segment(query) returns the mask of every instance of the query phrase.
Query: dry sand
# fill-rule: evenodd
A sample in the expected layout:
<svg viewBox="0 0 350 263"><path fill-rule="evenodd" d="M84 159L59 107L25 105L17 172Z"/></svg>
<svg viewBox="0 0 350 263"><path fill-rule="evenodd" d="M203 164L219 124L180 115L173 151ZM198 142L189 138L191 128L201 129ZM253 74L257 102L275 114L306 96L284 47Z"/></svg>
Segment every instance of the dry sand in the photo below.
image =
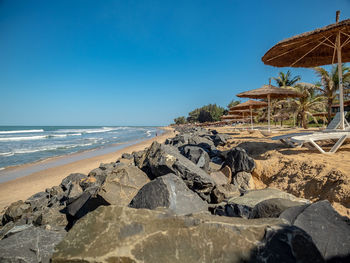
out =
<svg viewBox="0 0 350 263"><path fill-rule="evenodd" d="M0 184L0 211L13 202L20 200L25 200L32 195L39 192L56 185L59 185L63 178L72 173L80 173L87 174L92 170L99 167L100 163L106 163L115 162L124 153L131 153L134 151L139 151L149 146L153 141L164 142L167 138L175 136L172 128L165 127L166 132L158 136L127 147L112 153L105 154L90 158L81 160L60 166L47 169L19 178L6 182ZM31 164L20 167L18 169L27 169ZM68 158L66 156L61 158Z"/></svg>
<svg viewBox="0 0 350 263"><path fill-rule="evenodd" d="M313 201L328 199L340 214L350 217L350 145L348 140L335 154L322 154L314 149L311 150L305 147L299 148L290 148L286 146L279 141L272 140L268 137L263 136L258 130L251 133L248 131L236 131L232 128L224 127L222 128L213 128L223 133L228 133L232 135L229 145L224 147L227 149L237 146L244 148L255 160L257 166L253 173L256 188L274 187L303 198L309 199ZM287 133L297 132L314 131L312 129L304 130L299 129L280 132L272 135L274 136Z"/></svg>

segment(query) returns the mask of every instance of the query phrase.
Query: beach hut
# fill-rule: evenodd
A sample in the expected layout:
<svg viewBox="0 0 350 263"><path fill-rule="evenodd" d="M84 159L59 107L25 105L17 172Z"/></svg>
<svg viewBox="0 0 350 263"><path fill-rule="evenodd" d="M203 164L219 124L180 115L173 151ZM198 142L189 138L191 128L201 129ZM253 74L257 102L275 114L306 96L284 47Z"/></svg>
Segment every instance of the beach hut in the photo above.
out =
<svg viewBox="0 0 350 263"><path fill-rule="evenodd" d="M262 58L263 64L279 67L313 67L338 63L339 85L339 96L341 119L340 129L344 129L344 103L343 94L342 71L342 62L350 62L350 19L339 22L340 11L336 11L336 23L283 40L271 48Z"/></svg>
<svg viewBox="0 0 350 263"><path fill-rule="evenodd" d="M251 128L252 130L253 128L253 111L251 110L255 109L265 107L268 105L266 102L253 100L249 100L247 101L239 104L231 108L230 107L230 111L240 110L249 109L250 114Z"/></svg>
<svg viewBox="0 0 350 263"><path fill-rule="evenodd" d="M268 130L270 133L271 103L271 99L279 99L291 97L300 97L303 95L291 89L283 88L279 88L271 85L271 79L269 85L264 85L260 88L240 93L235 96L239 97L243 97L255 99L266 99L267 97L268 103Z"/></svg>

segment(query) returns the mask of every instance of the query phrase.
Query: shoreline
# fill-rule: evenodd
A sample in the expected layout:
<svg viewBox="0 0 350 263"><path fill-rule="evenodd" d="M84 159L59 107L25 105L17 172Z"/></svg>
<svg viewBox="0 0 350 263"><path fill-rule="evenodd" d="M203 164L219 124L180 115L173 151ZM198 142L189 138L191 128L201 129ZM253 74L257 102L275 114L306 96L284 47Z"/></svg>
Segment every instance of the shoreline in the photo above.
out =
<svg viewBox="0 0 350 263"><path fill-rule="evenodd" d="M13 202L20 200L25 200L35 193L43 191L47 188L60 184L65 177L72 173L80 173L87 174L92 170L99 167L100 163L107 163L116 161L124 153L129 153L142 150L150 145L153 141L163 142L168 138L174 135L172 127L161 127L165 132L155 137L137 142L120 145L118 146L126 146L112 152L81 159L75 161L52 167L48 167L46 168L15 179L0 183L0 212L2 210ZM12 168L11 171L25 170L30 169L31 166L35 166L35 164L31 163L22 165L20 167ZM52 157L57 161L56 159L64 159L69 160L72 156L70 155L66 156ZM52 162L52 159L47 159L39 161L39 165L44 165L47 163ZM71 155L82 155L82 153L75 153ZM87 152L89 153L94 151L94 150Z"/></svg>

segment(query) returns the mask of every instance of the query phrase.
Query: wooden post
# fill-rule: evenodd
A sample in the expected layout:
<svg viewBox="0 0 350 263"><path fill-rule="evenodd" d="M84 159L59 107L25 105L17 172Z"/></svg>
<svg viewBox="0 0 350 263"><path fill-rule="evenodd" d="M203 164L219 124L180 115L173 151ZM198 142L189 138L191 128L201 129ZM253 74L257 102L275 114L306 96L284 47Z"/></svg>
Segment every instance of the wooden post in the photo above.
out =
<svg viewBox="0 0 350 263"><path fill-rule="evenodd" d="M268 130L270 133L270 113L271 115L270 110L271 107L270 102L270 94L267 95L268 101ZM269 88L271 88L271 78L269 78Z"/></svg>
<svg viewBox="0 0 350 263"><path fill-rule="evenodd" d="M340 129L344 130L345 129L344 122L344 103L343 92L342 67L341 48L341 37L340 32L338 32L336 45L337 47L337 52L338 68L339 88L339 102L340 108ZM339 16L340 11L337 11L336 17L337 15L336 21L338 24Z"/></svg>

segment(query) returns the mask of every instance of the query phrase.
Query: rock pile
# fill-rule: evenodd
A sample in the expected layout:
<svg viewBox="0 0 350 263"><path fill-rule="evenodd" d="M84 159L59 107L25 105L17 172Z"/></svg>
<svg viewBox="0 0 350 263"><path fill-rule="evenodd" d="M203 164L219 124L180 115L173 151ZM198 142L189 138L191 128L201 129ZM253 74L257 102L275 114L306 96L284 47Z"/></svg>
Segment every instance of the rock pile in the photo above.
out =
<svg viewBox="0 0 350 263"><path fill-rule="evenodd" d="M348 262L350 258L350 220L340 216L327 201L313 203L275 189L256 190L251 174L255 168L255 161L242 149L237 147L225 152L218 150L217 146L225 144L230 136L200 128L187 128L164 144L154 143L143 151L125 154L114 163L102 164L88 174L72 174L62 180L61 184L36 194L24 201L19 201L10 205L1 217L0 230L0 262L206 262Z"/></svg>

